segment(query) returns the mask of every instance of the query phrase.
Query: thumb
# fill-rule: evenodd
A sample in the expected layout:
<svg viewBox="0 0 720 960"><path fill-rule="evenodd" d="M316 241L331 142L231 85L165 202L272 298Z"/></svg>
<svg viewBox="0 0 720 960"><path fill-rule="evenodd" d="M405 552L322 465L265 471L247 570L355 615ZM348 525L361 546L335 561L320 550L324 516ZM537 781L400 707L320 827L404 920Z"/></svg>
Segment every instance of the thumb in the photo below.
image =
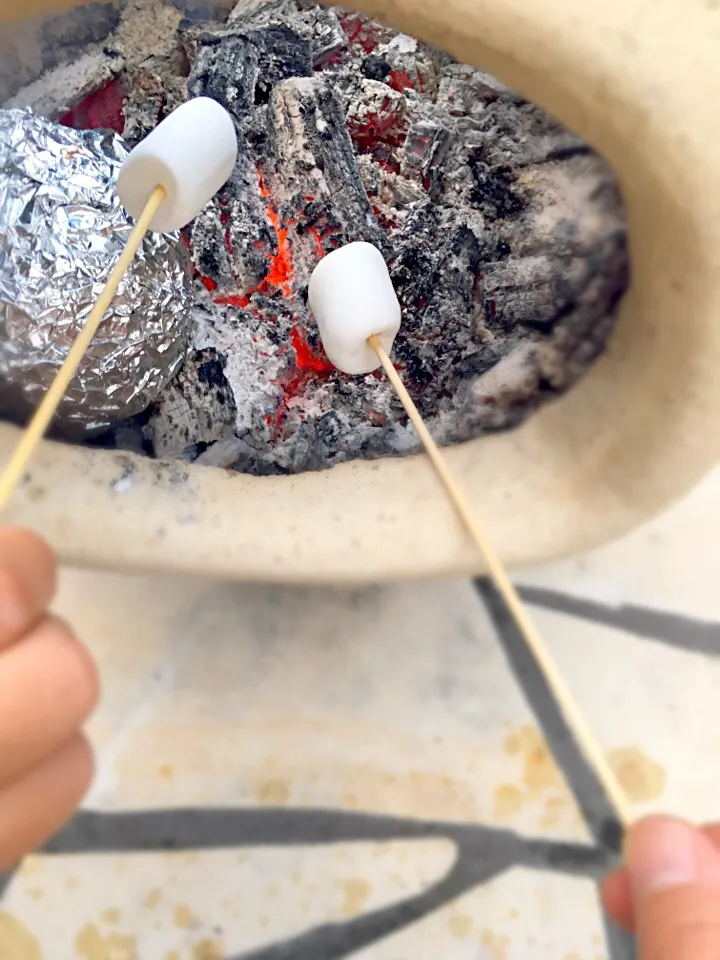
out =
<svg viewBox="0 0 720 960"><path fill-rule="evenodd" d="M629 835L626 852L639 944L640 960L716 960L720 955L720 851L705 835L683 821L668 817L649 817L636 825Z"/></svg>

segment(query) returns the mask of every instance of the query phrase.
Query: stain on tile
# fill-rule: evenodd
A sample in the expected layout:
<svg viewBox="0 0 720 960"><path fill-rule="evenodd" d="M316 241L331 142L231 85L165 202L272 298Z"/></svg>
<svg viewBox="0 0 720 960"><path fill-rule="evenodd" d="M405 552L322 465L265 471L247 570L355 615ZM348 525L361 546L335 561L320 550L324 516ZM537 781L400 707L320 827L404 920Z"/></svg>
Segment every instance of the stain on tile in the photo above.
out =
<svg viewBox="0 0 720 960"><path fill-rule="evenodd" d="M143 902L143 906L148 910L152 910L156 908L162 899L162 891L158 888L153 888L148 894Z"/></svg>
<svg viewBox="0 0 720 960"><path fill-rule="evenodd" d="M367 880L360 878L355 878L345 881L341 881L339 885L343 891L344 897L341 907L341 912L344 917L350 917L355 916L360 913L372 890L371 884Z"/></svg>
<svg viewBox="0 0 720 960"><path fill-rule="evenodd" d="M0 960L43 960L43 955L38 941L34 935L23 923L10 913L0 910Z"/></svg>
<svg viewBox="0 0 720 960"><path fill-rule="evenodd" d="M496 933L488 929L482 931L480 939L482 943L486 948L488 960L508 960L508 951L509 941L507 937Z"/></svg>
<svg viewBox="0 0 720 960"><path fill-rule="evenodd" d="M521 812L523 805L523 793L515 786L507 784L502 784L497 786L494 792L493 803L493 819L496 821L502 821L510 819Z"/></svg>
<svg viewBox="0 0 720 960"><path fill-rule="evenodd" d="M661 795L665 788L667 779L665 769L636 747L614 749L608 753L607 758L619 781L630 799L635 802L645 802L655 799Z"/></svg>
<svg viewBox="0 0 720 960"><path fill-rule="evenodd" d="M206 939L199 942L193 946L191 954L192 960L223 960L224 951L221 941L217 939Z"/></svg>
<svg viewBox="0 0 720 960"><path fill-rule="evenodd" d="M78 932L75 941L75 949L79 958L83 960L140 960L137 950L136 937L126 934L112 933L107 936L103 936L95 924L88 924Z"/></svg>
<svg viewBox="0 0 720 960"><path fill-rule="evenodd" d="M539 821L540 827L544 829L551 829L557 826L567 815L573 809L573 805L569 798L561 795L553 795L545 799L543 806L543 811Z"/></svg>
<svg viewBox="0 0 720 960"><path fill-rule="evenodd" d="M467 914L460 913L452 915L449 922L450 929L454 936L460 938L465 938L469 936L472 930L472 917Z"/></svg>
<svg viewBox="0 0 720 960"><path fill-rule="evenodd" d="M188 929L195 925L197 921L193 912L187 904L183 903L179 903L174 906L173 911L173 922L176 927L180 929Z"/></svg>
<svg viewBox="0 0 720 960"><path fill-rule="evenodd" d="M278 779L264 781L260 786L258 792L258 799L261 804L272 806L282 806L287 803L290 793L288 785L285 781Z"/></svg>
<svg viewBox="0 0 720 960"><path fill-rule="evenodd" d="M527 725L507 736L505 742L505 749L511 756L519 756L523 763L523 782L528 792L534 796L548 789L562 785L563 781L560 771L545 742L538 728Z"/></svg>

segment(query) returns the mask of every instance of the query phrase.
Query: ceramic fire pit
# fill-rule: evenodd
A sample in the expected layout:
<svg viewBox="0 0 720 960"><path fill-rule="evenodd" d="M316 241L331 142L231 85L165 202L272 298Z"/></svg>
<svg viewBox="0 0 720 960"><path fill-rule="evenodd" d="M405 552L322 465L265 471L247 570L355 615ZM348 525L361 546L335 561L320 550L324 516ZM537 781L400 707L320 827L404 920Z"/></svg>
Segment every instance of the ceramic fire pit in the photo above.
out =
<svg viewBox="0 0 720 960"><path fill-rule="evenodd" d="M516 565L548 560L599 545L630 530L683 494L715 463L720 447L716 425L720 388L715 368L720 357L720 139L712 93L720 88L720 4L715 0L588 0L579 6L569 0L367 0L364 10L493 74L566 124L607 159L618 175L628 213L632 284L607 351L578 385L513 431L477 439L446 452L507 562ZM65 561L97 566L187 570L236 578L296 582L365 582L390 578L461 574L480 567L424 456L356 462L292 477L253 477L193 464L163 463L135 456L45 442L35 458L7 519L44 533ZM0 429L0 456L6 460L19 431L4 424Z"/></svg>

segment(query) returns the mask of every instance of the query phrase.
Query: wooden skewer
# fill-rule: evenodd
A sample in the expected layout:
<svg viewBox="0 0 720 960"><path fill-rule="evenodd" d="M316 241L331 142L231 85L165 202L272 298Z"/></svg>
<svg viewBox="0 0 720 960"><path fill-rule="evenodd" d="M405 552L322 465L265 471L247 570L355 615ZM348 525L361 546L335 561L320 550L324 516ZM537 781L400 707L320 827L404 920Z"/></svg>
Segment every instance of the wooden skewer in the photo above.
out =
<svg viewBox="0 0 720 960"><path fill-rule="evenodd" d="M136 223L119 258L108 279L105 286L73 344L64 362L22 436L8 464L0 477L0 511L4 510L22 478L29 459L48 428L60 403L117 291L119 285L143 240L151 222L165 197L165 189L159 185L154 190Z"/></svg>
<svg viewBox="0 0 720 960"><path fill-rule="evenodd" d="M489 574L511 613L517 627L524 639L586 757L607 793L622 829L626 830L634 819L632 809L624 792L601 747L593 735L511 581L499 556L472 510L462 490L427 427L377 335L372 335L368 342L375 351L389 379L417 432L430 459L456 511L485 561Z"/></svg>

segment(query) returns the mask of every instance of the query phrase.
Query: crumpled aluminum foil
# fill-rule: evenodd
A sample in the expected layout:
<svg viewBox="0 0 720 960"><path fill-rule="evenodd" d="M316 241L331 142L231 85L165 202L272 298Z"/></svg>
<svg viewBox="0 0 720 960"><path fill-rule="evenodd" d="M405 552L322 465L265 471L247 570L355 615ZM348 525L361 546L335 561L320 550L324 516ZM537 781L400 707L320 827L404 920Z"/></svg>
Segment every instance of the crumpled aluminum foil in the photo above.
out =
<svg viewBox="0 0 720 960"><path fill-rule="evenodd" d="M107 131L78 131L60 126L24 110L0 110L0 415L22 423L41 400L101 290L134 224L117 199L114 183L128 150L119 136ZM88 437L147 408L182 365L190 332L190 311L186 308L190 289L189 257L178 236L152 233L147 236L62 403L53 430L69 439Z"/></svg>

